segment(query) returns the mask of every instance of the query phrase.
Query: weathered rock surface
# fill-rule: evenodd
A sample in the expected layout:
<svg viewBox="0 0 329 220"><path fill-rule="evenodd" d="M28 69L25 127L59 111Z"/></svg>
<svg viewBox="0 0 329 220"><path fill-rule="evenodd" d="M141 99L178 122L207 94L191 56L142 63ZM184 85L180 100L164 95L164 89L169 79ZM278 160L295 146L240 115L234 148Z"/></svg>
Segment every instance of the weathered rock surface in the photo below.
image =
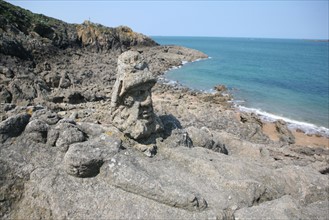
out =
<svg viewBox="0 0 329 220"><path fill-rule="evenodd" d="M104 161L109 160L109 157L118 153L121 146L121 141L117 139L112 139L102 134L99 138L88 141L81 143L72 144L69 149L65 155L64 160L64 164L66 172L71 175L79 177L91 177L96 176L99 172L100 167L103 165Z"/></svg>
<svg viewBox="0 0 329 220"><path fill-rule="evenodd" d="M279 135L279 137L280 141L285 142L289 144L294 144L295 142L295 138L292 133L287 127L287 123L282 120L279 120L275 122L276 130L278 131Z"/></svg>
<svg viewBox="0 0 329 220"><path fill-rule="evenodd" d="M37 142L41 142L45 143L47 140L47 138L49 126L48 124L41 120L35 119L37 120L31 120L27 125L25 131L30 134L29 135L31 139Z"/></svg>
<svg viewBox="0 0 329 220"><path fill-rule="evenodd" d="M277 122L277 131L281 136L278 142L271 141L262 131L262 122L253 114L236 112L227 101L231 98L219 86L217 94L205 94L178 86L155 83L155 78L171 67L181 65L183 61L191 61L208 57L201 52L177 46L158 46L151 39L133 32L128 27L110 28L88 22L81 25L73 25L20 9L0 0L0 117L0 219L240 219L253 218L282 219L326 219L328 215L329 169L329 150L322 146L301 146L294 144L294 137L283 122ZM151 131L134 132L119 127L126 120L112 120L110 110L133 103L149 99L152 91L152 101L144 115L152 115L164 128L156 132L151 125ZM117 66L118 57L126 50L127 60L122 58ZM135 114L135 123L140 108L133 108ZM146 91L147 95L129 93ZM123 80L121 88L114 83ZM112 99L112 90L117 92ZM116 114L123 114L122 110Z"/></svg>
<svg viewBox="0 0 329 220"><path fill-rule="evenodd" d="M263 203L258 206L256 206L249 208L245 208L238 210L235 214L235 220L242 219L287 219L285 220L294 219L302 219L301 211L300 209L292 199L290 196L284 196L284 197L271 201Z"/></svg>
<svg viewBox="0 0 329 220"><path fill-rule="evenodd" d="M198 129L194 127L188 127L187 130L191 139L192 140L194 145L205 148L210 149L216 152L220 152L226 154L228 154L228 152L224 144L221 144L219 140L214 140L214 138L213 136L208 129L204 127L200 129Z"/></svg>
<svg viewBox="0 0 329 220"><path fill-rule="evenodd" d="M22 131L24 131L25 128L29 121L30 115L25 113L20 114L15 116L13 116L5 120L0 123L0 143L1 143L7 140L8 138L13 137L20 135Z"/></svg>
<svg viewBox="0 0 329 220"><path fill-rule="evenodd" d="M152 158L148 158L132 148L118 150L117 145L111 148L111 143L107 144L96 141L99 145L86 142L71 145L69 151L65 154L44 150L30 159L28 169L26 174L31 179L26 182L22 198L11 213L12 218L21 218L27 215L31 217L70 218L89 218L102 217L109 218L113 217L122 218L134 217L157 218L215 218L224 219L230 217L243 218L267 215L270 219L274 219L278 216L285 218L297 217L307 218L303 207L315 206L322 210L317 217L323 216L323 207L315 204L323 204L327 199L327 176L323 175L311 168L296 166L286 166L275 170L275 162L249 160L248 158L229 156L198 147L190 148L182 147L170 148L166 147L160 148L156 156ZM41 145L28 145L24 147L29 152L46 147ZM103 162L99 171L94 169L95 159ZM42 157L46 158L51 156L52 160L36 162ZM92 177L99 172L96 177L81 179L72 176ZM33 170L30 176L28 170ZM72 177L65 173L69 171ZM5 151L11 150L5 147ZM82 172L76 172L75 168Z"/></svg>
<svg viewBox="0 0 329 220"><path fill-rule="evenodd" d="M151 89L156 82L156 80L148 68L147 64L139 52L135 51L127 51L120 55L118 59L118 73L116 81L113 88L111 103L111 117L112 123L128 136L136 140L145 139L149 138L151 134L155 133L162 128L162 125L159 118L154 114L151 93Z"/></svg>

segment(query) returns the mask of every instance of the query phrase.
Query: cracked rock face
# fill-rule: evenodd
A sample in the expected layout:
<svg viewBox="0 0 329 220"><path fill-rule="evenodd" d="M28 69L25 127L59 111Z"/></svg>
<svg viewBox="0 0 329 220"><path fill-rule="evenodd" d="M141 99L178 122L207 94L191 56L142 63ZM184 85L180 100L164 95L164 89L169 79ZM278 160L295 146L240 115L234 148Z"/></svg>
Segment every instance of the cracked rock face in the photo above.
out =
<svg viewBox="0 0 329 220"><path fill-rule="evenodd" d="M112 122L115 126L129 137L136 140L147 138L153 133L154 133L161 127L161 123L159 119L154 113L153 108L151 94L151 89L157 81L152 75L148 68L148 66L141 54L136 51L128 51L119 56L117 69L118 71L117 79L113 87L111 105L111 116Z"/></svg>

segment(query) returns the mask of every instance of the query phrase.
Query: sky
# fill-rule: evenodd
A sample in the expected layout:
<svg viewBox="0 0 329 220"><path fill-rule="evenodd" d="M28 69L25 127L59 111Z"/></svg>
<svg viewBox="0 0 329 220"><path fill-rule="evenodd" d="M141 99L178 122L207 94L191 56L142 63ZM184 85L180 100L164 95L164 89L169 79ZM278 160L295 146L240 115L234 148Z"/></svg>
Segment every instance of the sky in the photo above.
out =
<svg viewBox="0 0 329 220"><path fill-rule="evenodd" d="M245 1L189 1L185 0L175 1L174 0L140 1L135 0L125 1L101 0L102 1L86 0L5 0L8 2L29 10L35 13L39 13L71 23L81 23L85 20L102 24L106 26L113 27L124 25L131 27L134 31L142 33L149 36L202 36L235 37L274 38L303 39L329 39L328 26L329 21L328 14L329 8L328 4L329 0L297 0L291 1L285 0Z"/></svg>

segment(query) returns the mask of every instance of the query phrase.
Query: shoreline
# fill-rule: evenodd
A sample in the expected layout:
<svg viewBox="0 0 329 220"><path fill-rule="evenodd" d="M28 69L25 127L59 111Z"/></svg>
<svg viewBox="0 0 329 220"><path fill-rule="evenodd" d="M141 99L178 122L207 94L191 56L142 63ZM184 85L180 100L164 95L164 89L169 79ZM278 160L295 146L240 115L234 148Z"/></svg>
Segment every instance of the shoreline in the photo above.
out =
<svg viewBox="0 0 329 220"><path fill-rule="evenodd" d="M244 112L254 113L265 123L272 123L278 120L282 120L286 122L288 126L288 128L292 131L301 131L307 135L320 135L329 138L329 129L322 126L318 126L307 122L299 121L281 116L280 116L270 113L257 109L241 106L236 105L235 107Z"/></svg>
<svg viewBox="0 0 329 220"><path fill-rule="evenodd" d="M284 121L265 124L253 113L244 113L234 106L230 93L225 86L216 86L213 91L199 91L157 83L155 79L172 67L209 57L200 51L180 46L162 46L146 36L132 31L129 27L110 28L87 21L82 24L70 24L18 8L0 0L0 8L5 8L3 33L0 64L0 168L1 176L0 199L0 219L86 219L109 218L126 219L137 218L146 219L209 219L276 218L323 219L327 217L328 198L329 152L328 139L323 137L311 137L301 133L292 135ZM280 207L288 208L281 212Z"/></svg>
<svg viewBox="0 0 329 220"><path fill-rule="evenodd" d="M263 132L273 141L279 141L278 136L274 123L275 121L282 120L286 123L288 128L296 139L296 145L305 145L324 146L329 148L329 129L322 126L319 126L306 122L299 121L280 116L257 109L241 106L234 102L234 96L228 91L223 91L233 98L233 99L227 102L232 103L232 109L239 114L242 112L247 113L254 113L258 119L262 122ZM183 85L178 81L171 80L166 78L166 73L173 70L181 68L186 64L200 61L208 59L211 59L211 57L194 60L190 62L186 61L182 61L179 66L173 66L168 69L164 71L162 75L158 76L158 82L162 84L170 85L177 88L183 88L193 92L197 92L209 94L213 94L217 93L214 89L206 90L199 90L188 87Z"/></svg>

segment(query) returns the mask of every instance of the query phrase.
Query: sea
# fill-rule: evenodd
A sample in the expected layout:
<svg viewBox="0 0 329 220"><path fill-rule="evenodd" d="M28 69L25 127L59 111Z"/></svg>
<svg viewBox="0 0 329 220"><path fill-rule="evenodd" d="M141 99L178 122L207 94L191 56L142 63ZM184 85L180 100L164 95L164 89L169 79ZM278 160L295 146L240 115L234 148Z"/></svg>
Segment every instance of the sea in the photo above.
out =
<svg viewBox="0 0 329 220"><path fill-rule="evenodd" d="M179 37L153 36L152 38L161 45L179 45L199 50L207 54L209 58L190 63L183 61L181 66L173 68L165 73L165 79L170 83L174 83L205 92L214 92L214 85L225 85L234 98L234 105L242 111L253 112L260 116L265 121L285 120L291 129L299 129L308 134L319 134L329 137L329 88L328 57L329 41L310 40L243 38L205 37Z"/></svg>

